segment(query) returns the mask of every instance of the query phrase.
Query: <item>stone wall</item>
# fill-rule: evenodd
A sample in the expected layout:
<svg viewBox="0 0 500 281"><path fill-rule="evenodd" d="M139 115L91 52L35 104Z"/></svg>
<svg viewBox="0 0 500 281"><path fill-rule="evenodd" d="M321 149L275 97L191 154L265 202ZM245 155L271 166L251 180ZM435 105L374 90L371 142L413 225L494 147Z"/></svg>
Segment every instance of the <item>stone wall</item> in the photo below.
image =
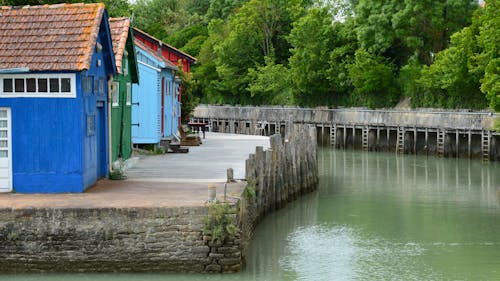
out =
<svg viewBox="0 0 500 281"><path fill-rule="evenodd" d="M184 272L219 272L226 268L234 270L240 268L241 247L234 244L235 240L229 241L225 248L213 246L203 235L203 219L207 214L207 207L168 208L110 209L0 209L0 272L150 272L161 271Z"/></svg>

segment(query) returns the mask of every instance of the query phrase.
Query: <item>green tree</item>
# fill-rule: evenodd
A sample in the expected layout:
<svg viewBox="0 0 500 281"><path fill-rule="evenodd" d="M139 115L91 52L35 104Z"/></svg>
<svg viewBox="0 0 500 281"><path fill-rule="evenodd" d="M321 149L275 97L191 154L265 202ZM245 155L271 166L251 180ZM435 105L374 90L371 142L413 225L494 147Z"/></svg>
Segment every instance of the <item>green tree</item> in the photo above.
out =
<svg viewBox="0 0 500 281"><path fill-rule="evenodd" d="M182 0L184 8L188 14L193 15L195 14L203 16L206 14L210 6L210 1L208 0Z"/></svg>
<svg viewBox="0 0 500 281"><path fill-rule="evenodd" d="M200 100L195 96L194 91L194 87L192 79L187 76L180 68L178 74L181 80L181 87L182 91L181 100L181 121L188 121L191 113L198 104Z"/></svg>
<svg viewBox="0 0 500 281"><path fill-rule="evenodd" d="M210 0L209 7L206 14L206 21L210 22L210 21L214 19L218 19L227 20L229 16L233 13L234 10L242 6L242 5L249 0Z"/></svg>
<svg viewBox="0 0 500 281"><path fill-rule="evenodd" d="M281 0L251 0L243 5L238 11L229 18L229 32L222 42L214 46L216 70L220 79L216 82L218 91L225 94L224 101L229 103L252 104L258 104L263 101L252 98L247 88L251 78L248 75L248 70L265 64L264 57L270 57L278 64L286 63L288 59L290 46L286 39L291 29L291 25L304 9L302 0L285 1Z"/></svg>
<svg viewBox="0 0 500 281"><path fill-rule="evenodd" d="M404 1L396 0L385 0L381 1L375 0L360 0L355 9L356 17L356 27L357 37L361 48L362 48L373 54L384 54L388 57L391 57L396 54L403 55L407 53L402 43L396 34L392 20L394 15L404 7Z"/></svg>
<svg viewBox="0 0 500 281"><path fill-rule="evenodd" d="M131 15L131 8L129 2L126 0L95 0L91 2L103 2L105 5L110 17L125 17L123 16L130 17Z"/></svg>
<svg viewBox="0 0 500 281"><path fill-rule="evenodd" d="M162 41L167 39L169 35L173 34L176 31L186 26L187 18L186 11L182 9L181 2L177 0L139 0L132 6L133 16L133 22L134 26L149 33Z"/></svg>
<svg viewBox="0 0 500 281"><path fill-rule="evenodd" d="M332 87L330 94L334 96L334 105L344 105L349 106L349 95L351 95L354 90L354 86L350 77L349 68L354 63L355 53L358 48L357 36L355 30L355 22L353 18L349 18L348 20L342 23L338 23L334 24L335 34L335 47L330 53L328 73L328 79Z"/></svg>
<svg viewBox="0 0 500 281"><path fill-rule="evenodd" d="M472 12L477 8L477 1L452 0L444 1L422 0L405 0L402 9L397 11L392 17L392 24L396 35L412 53L416 53L420 61L425 64L430 65L433 59L433 54L437 53L448 47L450 35L460 30L461 28L470 24Z"/></svg>
<svg viewBox="0 0 500 281"><path fill-rule="evenodd" d="M283 65L274 63L271 58L267 57L265 59L266 62L264 66L259 66L255 69L253 68L249 69L249 87L248 89L253 99L259 100L261 104L272 105L289 105L293 104L292 85L288 69Z"/></svg>
<svg viewBox="0 0 500 281"><path fill-rule="evenodd" d="M488 99L491 107L499 110L497 98L499 85L498 66L498 42L500 34L495 26L498 26L498 6L498 2L490 1L486 8L477 10L472 19L471 25L452 35L450 47L437 54L433 64L429 66L424 66L420 71L416 68L405 67L402 73L415 73L413 81L407 78L408 85L413 83L406 94L412 97L413 106L456 108L468 108L481 109L486 107ZM494 95L495 86L498 91ZM489 80L490 76L494 78L496 74L496 78Z"/></svg>
<svg viewBox="0 0 500 281"><path fill-rule="evenodd" d="M355 88L351 98L354 104L363 105L372 108L388 107L393 106L397 103L399 96L399 91L397 86L396 79L393 73L393 66L384 59L383 57L371 54L363 49L357 49L354 63L350 66L349 71L350 77Z"/></svg>
<svg viewBox="0 0 500 281"><path fill-rule="evenodd" d="M423 90L417 82L421 78L422 74L422 70L423 66L416 55L413 55L409 60L407 64L400 69L400 73L398 79L402 94L405 97L409 97L412 107L422 107L426 103L424 100Z"/></svg>
<svg viewBox="0 0 500 281"><path fill-rule="evenodd" d="M202 102L219 104L224 102L224 96L230 95L219 88L219 76L216 69L216 58L215 47L227 37L228 30L227 26L222 19L215 19L210 22L207 29L208 31L208 37L201 46L198 56L198 64L193 69L193 79L195 82L195 92Z"/></svg>
<svg viewBox="0 0 500 281"><path fill-rule="evenodd" d="M471 73L470 69L471 57L477 49L473 27L467 27L452 36L451 46L438 54L433 64L422 69L421 76L417 81L419 88L419 94L415 95L414 104L420 106L450 108L482 108L486 107L486 101L484 96L480 90L480 77Z"/></svg>
<svg viewBox="0 0 500 281"><path fill-rule="evenodd" d="M192 38L182 47L180 47L181 50L196 57L197 57L204 43L208 36L203 35L199 35Z"/></svg>
<svg viewBox="0 0 500 281"><path fill-rule="evenodd" d="M479 50L473 59L475 60L476 64L474 71L476 73L484 73L484 76L480 79L481 85L481 91L485 93L491 107L497 111L500 111L500 58L499 54L500 38L500 1L496 0L488 0L485 8L478 12L479 15L476 21L479 26L479 35L476 37Z"/></svg>
<svg viewBox="0 0 500 281"><path fill-rule="evenodd" d="M294 23L294 27L289 37L289 41L292 45L290 61L290 73L294 86L294 99L297 104L306 106L325 105L339 105L351 89L348 82L347 64L352 58L356 49L356 35L352 28L354 24L352 20L345 22L332 22L336 16L331 14L328 7L309 9L306 15Z"/></svg>
<svg viewBox="0 0 500 281"><path fill-rule="evenodd" d="M429 65L434 54L446 48L449 42L449 36L470 23L471 14L477 7L477 1L452 0L444 1L420 0L407 0L403 1L395 0L360 0L356 8L356 16L358 39L361 47L372 53L381 55L390 59L397 67L401 67L407 63L408 59L416 54L421 63Z"/></svg>
<svg viewBox="0 0 500 281"><path fill-rule="evenodd" d="M177 47L193 56L197 57L202 45L208 36L207 26L203 24L197 23L199 24L194 24L181 29L175 32L171 35L167 37L166 42L172 45Z"/></svg>

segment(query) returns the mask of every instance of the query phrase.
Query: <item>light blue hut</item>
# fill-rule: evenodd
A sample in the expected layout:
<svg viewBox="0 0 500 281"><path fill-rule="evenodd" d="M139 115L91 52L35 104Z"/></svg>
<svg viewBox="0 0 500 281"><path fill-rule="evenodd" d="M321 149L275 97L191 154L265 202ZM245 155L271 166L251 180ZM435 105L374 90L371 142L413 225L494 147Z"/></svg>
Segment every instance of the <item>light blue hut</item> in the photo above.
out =
<svg viewBox="0 0 500 281"><path fill-rule="evenodd" d="M179 84L175 77L178 68L170 62L159 55L140 41L135 41L136 47L139 75L139 85L133 85L133 91L134 93L132 103L132 140L133 144L138 145L150 144L157 145L165 139L177 138L178 124L177 120L180 115L180 105L178 101L179 88Z"/></svg>
<svg viewBox="0 0 500 281"><path fill-rule="evenodd" d="M181 103L179 102L180 98L180 91L181 79L175 76L172 81L170 76L169 78L168 76L166 84L167 89L167 93L164 100L165 116L164 128L163 139L167 139L171 142L175 142L180 141L179 136L179 123L178 121L181 115Z"/></svg>

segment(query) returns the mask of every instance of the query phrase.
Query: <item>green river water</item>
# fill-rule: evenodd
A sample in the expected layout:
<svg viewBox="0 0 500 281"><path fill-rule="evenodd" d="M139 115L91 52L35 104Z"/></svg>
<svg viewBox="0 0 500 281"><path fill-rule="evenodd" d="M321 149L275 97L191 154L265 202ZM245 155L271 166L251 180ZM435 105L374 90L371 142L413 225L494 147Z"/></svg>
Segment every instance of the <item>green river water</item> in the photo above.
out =
<svg viewBox="0 0 500 281"><path fill-rule="evenodd" d="M392 153L371 153L356 151L321 149L318 154L320 183L318 191L301 198L267 217L258 227L250 247L246 268L242 273L219 275L162 274L126 274L0 275L0 280L87 280L91 281L130 280L331 280L500 280L500 164L463 159L445 159L433 157L396 155Z"/></svg>

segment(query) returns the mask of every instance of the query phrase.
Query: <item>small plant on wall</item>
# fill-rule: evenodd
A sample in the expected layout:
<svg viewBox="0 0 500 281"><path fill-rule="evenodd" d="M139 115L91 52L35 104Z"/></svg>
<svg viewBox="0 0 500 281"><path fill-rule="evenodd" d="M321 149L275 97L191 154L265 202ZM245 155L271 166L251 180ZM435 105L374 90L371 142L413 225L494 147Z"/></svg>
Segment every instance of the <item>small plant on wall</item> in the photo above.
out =
<svg viewBox="0 0 500 281"><path fill-rule="evenodd" d="M239 230L236 219L236 215L237 211L235 207L233 207L226 203L214 203L209 206L208 213L207 217L204 220L204 226L203 230L204 234L210 236L213 243L223 244L227 240L235 235Z"/></svg>
<svg viewBox="0 0 500 281"><path fill-rule="evenodd" d="M126 177L121 169L118 169L110 171L109 176L110 179L113 180L122 180L126 179Z"/></svg>
<svg viewBox="0 0 500 281"><path fill-rule="evenodd" d="M255 187L256 185L256 181L254 180L248 180L247 185L244 190L243 194L245 199L250 202L251 201L256 197L256 191Z"/></svg>

